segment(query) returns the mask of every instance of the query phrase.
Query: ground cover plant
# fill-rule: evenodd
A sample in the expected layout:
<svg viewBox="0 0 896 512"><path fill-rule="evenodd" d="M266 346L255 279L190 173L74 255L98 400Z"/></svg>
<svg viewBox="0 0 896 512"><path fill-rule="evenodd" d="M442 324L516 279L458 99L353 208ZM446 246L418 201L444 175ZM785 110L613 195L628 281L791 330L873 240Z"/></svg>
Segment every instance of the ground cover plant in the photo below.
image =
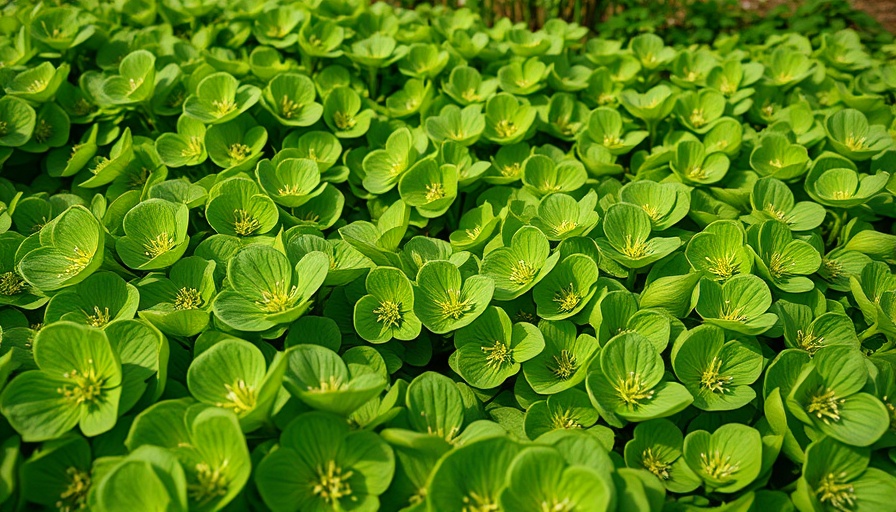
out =
<svg viewBox="0 0 896 512"><path fill-rule="evenodd" d="M77 511L534 511L896 511L896 202L896 65L883 48L866 46L852 29L823 34L769 33L760 45L720 36L710 45L672 46L651 33L624 40L597 37L581 26L552 18L537 32L503 19L488 27L470 11L421 6L412 11L352 0L305 2L138 1L57 5L16 2L3 7L0 35L0 509Z"/></svg>

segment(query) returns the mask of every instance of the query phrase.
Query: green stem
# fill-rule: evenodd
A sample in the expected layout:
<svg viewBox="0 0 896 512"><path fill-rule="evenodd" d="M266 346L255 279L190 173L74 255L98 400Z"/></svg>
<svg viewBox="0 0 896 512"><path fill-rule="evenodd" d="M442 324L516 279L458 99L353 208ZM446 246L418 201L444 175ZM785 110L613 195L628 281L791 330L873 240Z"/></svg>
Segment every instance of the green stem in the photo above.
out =
<svg viewBox="0 0 896 512"><path fill-rule="evenodd" d="M862 332L859 336L860 343L865 341L865 340L878 333L878 325L879 324L875 323Z"/></svg>
<svg viewBox="0 0 896 512"><path fill-rule="evenodd" d="M370 93L370 99L376 102L377 96L377 79L378 71L376 67L368 67L368 85Z"/></svg>

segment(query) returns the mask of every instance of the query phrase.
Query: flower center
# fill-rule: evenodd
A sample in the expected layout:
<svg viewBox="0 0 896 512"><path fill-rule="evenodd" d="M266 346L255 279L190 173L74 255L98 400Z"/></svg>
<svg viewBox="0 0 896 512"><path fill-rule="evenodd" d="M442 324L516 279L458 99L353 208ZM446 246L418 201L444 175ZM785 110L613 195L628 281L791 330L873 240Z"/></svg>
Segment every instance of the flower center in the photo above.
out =
<svg viewBox="0 0 896 512"><path fill-rule="evenodd" d="M464 505L461 512L496 512L500 510L499 506L491 497L480 495L475 492L470 492L470 494L462 498Z"/></svg>
<svg viewBox="0 0 896 512"><path fill-rule="evenodd" d="M798 330L796 334L796 344L802 349L808 352L811 356L820 348L824 346L824 337L815 336L812 332L806 331Z"/></svg>
<svg viewBox="0 0 896 512"><path fill-rule="evenodd" d="M5 136L8 134L8 125L7 121L0 121L0 137Z"/></svg>
<svg viewBox="0 0 896 512"><path fill-rule="evenodd" d="M555 236L562 236L572 231L578 227L578 223L575 221L564 219L558 224L553 227L552 231Z"/></svg>
<svg viewBox="0 0 896 512"><path fill-rule="evenodd" d="M689 117L690 122L694 127L698 128L706 124L706 121L703 109L694 108Z"/></svg>
<svg viewBox="0 0 896 512"><path fill-rule="evenodd" d="M7 296L12 296L17 295L23 292L27 285L23 279L15 272L11 271L0 274L0 294Z"/></svg>
<svg viewBox="0 0 896 512"><path fill-rule="evenodd" d="M868 150L869 146L866 141L867 138L864 136L858 137L851 133L846 139L845 144L850 150L855 151Z"/></svg>
<svg viewBox="0 0 896 512"><path fill-rule="evenodd" d="M69 263L63 270L61 274L57 275L58 278L75 275L85 269L90 263L93 255L74 246L73 251L75 256L71 257L71 256L65 258Z"/></svg>
<svg viewBox="0 0 896 512"><path fill-rule="evenodd" d="M786 214L782 209L778 209L774 204L770 203L766 205L765 210L769 215L782 222L786 222Z"/></svg>
<svg viewBox="0 0 896 512"><path fill-rule="evenodd" d="M621 252L630 258L635 259L641 258L647 255L648 252L647 245L644 241L634 239L631 235L626 235L625 240L625 244Z"/></svg>
<svg viewBox="0 0 896 512"><path fill-rule="evenodd" d="M468 102L474 102L479 100L481 98L478 94L476 89L472 88L469 88L462 92L462 98Z"/></svg>
<svg viewBox="0 0 896 512"><path fill-rule="evenodd" d="M653 449L649 447L642 452L642 457L641 464L646 469L662 480L668 480L670 477L670 471L672 464L666 462L653 452Z"/></svg>
<svg viewBox="0 0 896 512"><path fill-rule="evenodd" d="M425 197L428 203L444 198L446 194L443 185L439 183L426 184L426 192Z"/></svg>
<svg viewBox="0 0 896 512"><path fill-rule="evenodd" d="M239 379L233 385L225 384L224 386L227 392L225 402L217 402L216 406L230 409L237 415L251 410L255 407L257 395L255 387L247 384L243 379Z"/></svg>
<svg viewBox="0 0 896 512"><path fill-rule="evenodd" d="M721 376L720 373L722 364L722 360L717 357L713 357L708 367L702 373L700 382L703 387L714 393L723 393L728 390L727 387L733 381L733 377L729 376Z"/></svg>
<svg viewBox="0 0 896 512"><path fill-rule="evenodd" d="M193 288L182 287L177 293L175 298L174 307L177 310L191 310L198 309L202 303L202 298L200 293L197 289Z"/></svg>
<svg viewBox="0 0 896 512"><path fill-rule="evenodd" d="M840 511L846 511L850 510L855 506L856 502L855 490L853 485L848 483L842 483L839 481L847 475L843 473L836 475L829 473L821 479L818 487L815 490L815 495L821 503L830 505L834 509Z"/></svg>
<svg viewBox="0 0 896 512"><path fill-rule="evenodd" d="M705 453L700 453L700 458L703 472L711 478L716 480L723 481L728 479L739 470L739 465L735 463L731 464L731 457L727 455L723 456L719 450L715 450L709 454Z"/></svg>
<svg viewBox="0 0 896 512"><path fill-rule="evenodd" d="M250 213L247 210L239 209L234 211L234 222L233 227L236 234L240 236L249 236L261 227L260 222Z"/></svg>
<svg viewBox="0 0 896 512"><path fill-rule="evenodd" d="M837 190L832 193L832 198L836 200L843 200L851 198L854 195L852 191L842 190Z"/></svg>
<svg viewBox="0 0 896 512"><path fill-rule="evenodd" d="M509 137L515 134L518 130L518 128L512 120L503 119L498 121L495 127L495 130L498 135L503 138Z"/></svg>
<svg viewBox="0 0 896 512"><path fill-rule="evenodd" d="M465 232L469 240L474 240L480 235L482 231L482 227L478 225L477 225L473 227L475 228L470 229L466 229Z"/></svg>
<svg viewBox="0 0 896 512"><path fill-rule="evenodd" d="M455 320L459 319L466 313L473 309L474 305L471 299L461 300L462 294L460 290L452 289L447 289L447 299L443 301L436 300L436 304L440 307L442 315L447 318L451 318Z"/></svg>
<svg viewBox="0 0 896 512"><path fill-rule="evenodd" d="M162 232L154 238L149 240L143 244L145 251L145 255L151 258L157 257L171 250L175 245L175 239L166 232Z"/></svg>
<svg viewBox="0 0 896 512"><path fill-rule="evenodd" d="M339 130L344 131L348 130L352 128L356 125L357 121L352 115L337 111L334 115L334 122Z"/></svg>
<svg viewBox="0 0 896 512"><path fill-rule="evenodd" d="M26 88L27 92L34 93L40 92L44 90L48 84L46 80L36 79L29 84Z"/></svg>
<svg viewBox="0 0 896 512"><path fill-rule="evenodd" d="M658 221L661 217L660 212L658 207L650 205L649 203L644 203L646 204L641 205L642 210L654 221Z"/></svg>
<svg viewBox="0 0 896 512"><path fill-rule="evenodd" d="M297 290L297 286L292 286L287 293L285 284L280 281L275 283L276 290L270 291L262 291L262 295L260 300L254 302L268 313L275 313L282 312L289 308L295 302Z"/></svg>
<svg viewBox="0 0 896 512"><path fill-rule="evenodd" d="M318 387L313 387L309 386L307 391L321 393L333 391L337 391L343 388L343 384L341 378L332 374L327 380L321 380Z"/></svg>
<svg viewBox="0 0 896 512"><path fill-rule="evenodd" d="M401 311L401 303L389 300L385 301L381 301L380 306L374 309L373 313L377 314L377 322L384 323L387 328L400 327L402 322L403 317Z"/></svg>
<svg viewBox="0 0 896 512"><path fill-rule="evenodd" d="M570 283L568 288L563 288L553 297L553 302L557 303L559 311L566 313L570 312L576 309L581 302L582 296L575 291L574 285Z"/></svg>
<svg viewBox="0 0 896 512"><path fill-rule="evenodd" d="M67 400L77 405L87 404L92 405L99 401L102 391L102 386L105 379L97 375L93 359L88 359L88 370L82 373L75 369L63 374L63 378L67 379L71 382L56 389L57 393L61 394Z"/></svg>
<svg viewBox="0 0 896 512"><path fill-rule="evenodd" d="M500 367L508 363L512 364L514 362L513 357L513 349L509 347L504 343L500 341L495 341L494 345L490 347L481 347L482 352L486 354L486 366L491 367Z"/></svg>
<svg viewBox="0 0 896 512"><path fill-rule="evenodd" d="M64 491L59 495L59 499L55 504L56 508L61 512L71 512L79 510L83 510L87 508L87 497L91 484L91 478L89 473L70 466L66 471L68 482Z"/></svg>
<svg viewBox="0 0 896 512"><path fill-rule="evenodd" d="M109 158L102 156L96 158L96 165L90 171L95 175L99 174L106 167L112 162Z"/></svg>
<svg viewBox="0 0 896 512"><path fill-rule="evenodd" d="M815 395L810 398L807 410L810 415L814 415L826 424L833 422L837 422L841 419L840 412L840 406L845 403L845 399L840 399L836 394L834 390L829 388L821 388Z"/></svg>
<svg viewBox="0 0 896 512"><path fill-rule="evenodd" d="M535 266L520 258L516 263L512 265L511 271L509 275L509 280L514 283L521 286L527 284L533 280L537 274L538 270Z"/></svg>
<svg viewBox="0 0 896 512"><path fill-rule="evenodd" d="M693 180L702 180L707 178L708 174L706 170L700 165L695 165L688 168L686 173L688 177Z"/></svg>
<svg viewBox="0 0 896 512"><path fill-rule="evenodd" d="M38 123L34 130L34 137L35 141L39 143L43 143L50 138L53 134L53 126L47 122L42 118Z"/></svg>
<svg viewBox="0 0 896 512"><path fill-rule="evenodd" d="M608 134L603 136L603 146L610 148L615 148L623 146L624 140L615 134Z"/></svg>
<svg viewBox="0 0 896 512"><path fill-rule="evenodd" d="M312 483L312 492L330 504L335 504L340 500L351 495L352 491L348 481L353 475L353 471L347 471L343 473L342 469L336 465L335 461L331 460L324 466L317 467L317 474L318 480Z"/></svg>
<svg viewBox="0 0 896 512"><path fill-rule="evenodd" d="M730 300L724 300L720 318L724 320L740 322L746 322L749 318L743 314L744 306L733 307Z"/></svg>
<svg viewBox="0 0 896 512"><path fill-rule="evenodd" d="M618 384L614 387L619 397L629 410L633 410L640 406L642 401L652 399L654 395L654 391L649 388L643 381L639 373L629 372L625 379L619 379Z"/></svg>
<svg viewBox="0 0 896 512"><path fill-rule="evenodd" d="M555 376L561 380L567 380L575 373L578 368L577 361L575 355L566 349L562 349L559 355L553 355L553 364L548 363L548 368Z"/></svg>
<svg viewBox="0 0 896 512"><path fill-rule="evenodd" d="M227 476L225 472L228 462L226 459L221 465L213 469L209 464L204 462L198 463L195 467L195 474L196 482L187 485L188 494L191 499L201 505L206 504L219 497L227 495L228 485Z"/></svg>
<svg viewBox="0 0 896 512"><path fill-rule="evenodd" d="M197 136L192 136L188 138L187 147L180 152L182 157L190 158L200 156L202 152L202 139Z"/></svg>
<svg viewBox="0 0 896 512"><path fill-rule="evenodd" d="M102 311L98 306L94 306L93 310L95 314L86 316L87 322L90 326L100 328L108 324L111 319L110 311L108 307L104 307Z"/></svg>
<svg viewBox="0 0 896 512"><path fill-rule="evenodd" d="M574 416L571 410L567 409L558 413L554 413L551 418L551 422L553 429L581 429L583 427Z"/></svg>
<svg viewBox="0 0 896 512"><path fill-rule="evenodd" d="M769 262L769 271L772 276L776 278L781 278L790 274L787 267L792 267L797 264L789 258L777 252L776 252L771 255Z"/></svg>
<svg viewBox="0 0 896 512"><path fill-rule="evenodd" d="M839 261L827 259L823 259L823 266L828 275L830 279L835 279L843 275L843 269L842 265Z"/></svg>
<svg viewBox="0 0 896 512"><path fill-rule="evenodd" d="M302 195L300 192L300 184L287 184L277 190L278 195L283 196L297 196Z"/></svg>
<svg viewBox="0 0 896 512"><path fill-rule="evenodd" d="M251 148L247 145L240 143L235 143L228 146L226 151L227 155L234 163L238 163L243 161L249 156L251 152Z"/></svg>
<svg viewBox="0 0 896 512"><path fill-rule="evenodd" d="M728 279L740 271L735 261L736 257L733 253L722 257L704 257L709 264L708 271L717 276L717 279L723 281Z"/></svg>
<svg viewBox="0 0 896 512"><path fill-rule="evenodd" d="M302 107L301 103L296 102L291 99L286 95L284 95L281 100L280 107L281 116L286 119L291 119Z"/></svg>
<svg viewBox="0 0 896 512"><path fill-rule="evenodd" d="M228 99L224 100L213 100L211 103L214 108L214 112L218 117L222 117L236 110L236 103L234 99Z"/></svg>

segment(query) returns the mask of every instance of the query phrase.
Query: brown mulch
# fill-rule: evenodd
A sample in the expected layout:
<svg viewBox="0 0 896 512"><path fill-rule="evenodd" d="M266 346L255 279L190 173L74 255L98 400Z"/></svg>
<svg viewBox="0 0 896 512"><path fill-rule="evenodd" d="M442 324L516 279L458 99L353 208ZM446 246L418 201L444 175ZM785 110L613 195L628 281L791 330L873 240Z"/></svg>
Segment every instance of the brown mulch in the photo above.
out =
<svg viewBox="0 0 896 512"><path fill-rule="evenodd" d="M891 33L896 33L896 0L853 0L853 5L857 8L863 10L875 18Z"/></svg>

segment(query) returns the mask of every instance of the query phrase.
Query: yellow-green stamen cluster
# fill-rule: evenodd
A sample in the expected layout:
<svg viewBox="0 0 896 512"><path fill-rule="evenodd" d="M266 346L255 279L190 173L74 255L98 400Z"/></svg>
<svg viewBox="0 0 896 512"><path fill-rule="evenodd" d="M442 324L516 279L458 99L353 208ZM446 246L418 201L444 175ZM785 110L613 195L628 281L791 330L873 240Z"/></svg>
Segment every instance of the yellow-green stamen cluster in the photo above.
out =
<svg viewBox="0 0 896 512"><path fill-rule="evenodd" d="M238 209L234 211L234 222L233 224L235 233L240 236L248 236L252 234L261 227L260 223L248 210Z"/></svg>
<svg viewBox="0 0 896 512"><path fill-rule="evenodd" d="M623 379L619 379L617 384L614 387L620 399L629 410L633 410L642 405L643 401L652 399L654 395L654 391L643 381L640 374L632 371Z"/></svg>
<svg viewBox="0 0 896 512"><path fill-rule="evenodd" d="M195 483L190 483L187 485L188 495L190 499L201 505L207 504L215 499L226 495L228 490L229 482L225 471L228 465L228 461L226 459L221 465L213 468L209 464L204 462L200 463L195 466Z"/></svg>
<svg viewBox="0 0 896 512"><path fill-rule="evenodd" d="M302 104L294 101L286 95L284 95L281 100L280 107L280 112L282 117L286 119L290 119L302 108Z"/></svg>
<svg viewBox="0 0 896 512"><path fill-rule="evenodd" d="M444 198L446 194L443 185L440 183L430 183L432 184L427 184L425 188L426 192L425 197L427 202L432 202Z"/></svg>
<svg viewBox="0 0 896 512"><path fill-rule="evenodd" d="M730 300L725 300L723 303L722 310L719 317L724 320L740 322L744 322L748 321L748 317L743 314L744 306L733 306Z"/></svg>
<svg viewBox="0 0 896 512"><path fill-rule="evenodd" d="M560 312L567 313L575 310L580 304L583 296L576 291L574 286L571 282L568 287L562 288L554 296L553 301L559 305L557 307Z"/></svg>
<svg viewBox="0 0 896 512"><path fill-rule="evenodd" d="M653 448L649 447L642 452L641 463L644 468L662 480L668 480L670 477L670 471L672 464L666 462L653 452Z"/></svg>
<svg viewBox="0 0 896 512"><path fill-rule="evenodd" d="M353 471L348 471L344 472L332 459L325 465L317 468L317 480L312 483L312 493L332 505L336 504L342 499L348 497L352 494L352 490L348 481L353 475Z"/></svg>
<svg viewBox="0 0 896 512"><path fill-rule="evenodd" d="M625 244L622 249L621 252L630 258L634 259L641 258L647 255L648 251L647 245L644 241L635 239L630 235L625 235Z"/></svg>
<svg viewBox="0 0 896 512"><path fill-rule="evenodd" d="M338 110L334 115L333 119L335 124L339 130L344 131L348 130L352 128L356 125L357 121L353 115L344 113Z"/></svg>
<svg viewBox="0 0 896 512"><path fill-rule="evenodd" d="M15 272L11 271L0 274L0 294L8 297L20 294L24 291L27 285L23 279Z"/></svg>
<svg viewBox="0 0 896 512"><path fill-rule="evenodd" d="M187 141L187 147L181 151L181 156L187 158L191 158L196 157L202 154L202 139L197 136L190 136Z"/></svg>
<svg viewBox="0 0 896 512"><path fill-rule="evenodd" d="M88 324L93 327L102 327L108 324L111 319L110 309L106 307L101 310L98 306L94 306L92 315L87 315L86 319Z"/></svg>
<svg viewBox="0 0 896 512"><path fill-rule="evenodd" d="M446 300L437 300L435 301L441 310L442 315L447 318L458 320L466 313L473 309L474 305L471 299L462 300L462 294L460 290L452 289L446 291L447 296Z"/></svg>
<svg viewBox="0 0 896 512"><path fill-rule="evenodd" d="M513 283L520 286L525 285L532 281L538 273L538 269L536 267L525 260L521 259L512 265L508 279Z"/></svg>
<svg viewBox="0 0 896 512"><path fill-rule="evenodd" d="M866 141L868 137L862 136L858 136L851 134L845 139L845 144L850 150L855 151L860 151L869 149L869 146Z"/></svg>
<svg viewBox="0 0 896 512"><path fill-rule="evenodd" d="M701 386L714 393L724 393L733 380L733 377L720 375L722 363L721 359L717 357L713 357L708 367L703 370L700 382Z"/></svg>
<svg viewBox="0 0 896 512"><path fill-rule="evenodd" d="M297 287L293 285L287 293L285 284L279 281L275 283L275 290L271 291L263 291L260 299L256 301L257 305L269 313L276 313L284 311L290 307L295 302Z"/></svg>
<svg viewBox="0 0 896 512"><path fill-rule="evenodd" d="M572 220L564 219L559 223L552 228L552 232L555 236L559 237L565 235L578 227L578 223Z"/></svg>
<svg viewBox="0 0 896 512"><path fill-rule="evenodd" d="M385 324L386 328L400 327L402 322L401 304L402 303L390 300L381 301L379 307L375 308L372 312L377 315L377 322Z"/></svg>
<svg viewBox="0 0 896 512"><path fill-rule="evenodd" d="M495 124L495 130L499 137L505 138L510 137L515 134L518 130L518 128L512 120L502 119Z"/></svg>
<svg viewBox="0 0 896 512"><path fill-rule="evenodd" d="M490 347L485 346L481 347L482 352L486 354L486 366L491 368L500 367L506 364L513 364L513 349L503 342L501 341L495 341L494 345Z"/></svg>
<svg viewBox="0 0 896 512"><path fill-rule="evenodd" d="M578 368L577 360L574 354L568 350L562 349L559 355L553 355L553 363L548 365L548 369L560 380L569 380Z"/></svg>
<svg viewBox="0 0 896 512"><path fill-rule="evenodd" d="M475 492L470 492L470 495L464 496L462 500L464 505L461 512L497 512L500 508L493 498L479 494Z"/></svg>
<svg viewBox="0 0 896 512"><path fill-rule="evenodd" d="M583 427L574 416L571 410L565 409L559 412L555 412L551 417L551 424L553 429L581 429Z"/></svg>
<svg viewBox="0 0 896 512"><path fill-rule="evenodd" d="M337 391L343 388L343 383L340 377L332 375L325 380L320 381L317 387L312 386L308 386L307 390L310 392L316 392L320 393L333 391Z"/></svg>
<svg viewBox="0 0 896 512"><path fill-rule="evenodd" d="M69 263L63 270L63 272L56 276L59 278L76 275L86 268L90 264L93 255L75 246L73 249L75 256L64 257Z"/></svg>
<svg viewBox="0 0 896 512"><path fill-rule="evenodd" d="M705 259L708 263L708 271L717 277L717 280L723 281L728 279L739 272L739 268L736 261L736 255L732 254L727 254L720 257L714 257L706 256Z"/></svg>
<svg viewBox="0 0 896 512"><path fill-rule="evenodd" d="M855 488L851 483L840 482L847 476L845 472L842 472L837 475L829 473L822 478L818 486L815 490L815 495L819 502L832 508L838 511L848 511L854 508L856 501Z"/></svg>
<svg viewBox="0 0 896 512"><path fill-rule="evenodd" d="M811 356L819 349L824 346L824 336L817 336L808 331L798 330L796 334L796 343L798 347L808 352Z"/></svg>
<svg viewBox="0 0 896 512"><path fill-rule="evenodd" d="M790 275L790 268L795 266L796 262L792 261L790 258L783 255L781 253L775 252L770 256L768 268L771 275L776 278L781 278Z"/></svg>
<svg viewBox="0 0 896 512"><path fill-rule="evenodd" d="M690 123L696 128L701 127L706 124L705 114L703 109L696 108L692 110L689 116Z"/></svg>
<svg viewBox="0 0 896 512"><path fill-rule="evenodd" d="M845 399L839 398L834 390L829 388L822 388L811 397L807 409L808 413L814 416L826 424L833 422L837 422L841 419L840 412L840 407L845 403Z"/></svg>
<svg viewBox="0 0 896 512"><path fill-rule="evenodd" d="M239 163L245 160L251 153L251 149L248 145L241 143L233 143L227 147L226 152L229 158L235 163Z"/></svg>
<svg viewBox="0 0 896 512"><path fill-rule="evenodd" d="M236 103L234 99L226 99L222 100L213 100L211 103L214 108L214 114L218 117L222 117L236 110Z"/></svg>
<svg viewBox="0 0 896 512"><path fill-rule="evenodd" d="M623 146L624 140L615 134L605 134L602 140L602 145L609 148L617 148Z"/></svg>
<svg viewBox="0 0 896 512"><path fill-rule="evenodd" d="M155 237L150 239L143 243L143 246L145 250L144 255L152 258L157 257L169 251L176 245L174 237L169 235L167 232L162 232Z"/></svg>
<svg viewBox="0 0 896 512"><path fill-rule="evenodd" d="M699 454L702 467L702 471L708 476L716 480L722 481L726 480L739 470L739 464L732 463L730 455L723 455L718 449L708 454L704 453Z"/></svg>
<svg viewBox="0 0 896 512"><path fill-rule="evenodd" d="M255 407L257 396L257 392L254 386L248 384L242 379L238 379L233 385L225 384L226 396L225 394L226 401L216 403L217 406L231 410L238 415L244 412L250 411Z"/></svg>
<svg viewBox="0 0 896 512"><path fill-rule="evenodd" d="M97 374L93 361L91 358L88 362L88 369L80 373L76 368L63 374L63 378L70 380L72 384L66 384L56 389L58 394L62 395L65 399L79 406L83 404L92 405L99 401L102 394L102 387L105 379Z"/></svg>
<svg viewBox="0 0 896 512"><path fill-rule="evenodd" d="M33 134L35 141L39 143L43 143L50 138L53 134L53 126L44 119L40 119L40 120L35 127Z"/></svg>
<svg viewBox="0 0 896 512"><path fill-rule="evenodd" d="M198 309L202 303L202 297L200 293L197 289L193 288L182 287L178 291L175 297L174 306L175 310L191 310Z"/></svg>
<svg viewBox="0 0 896 512"><path fill-rule="evenodd" d="M90 474L75 467L69 467L66 471L66 475L68 482L66 488L59 496L59 500L56 501L55 506L59 512L73 512L87 509L87 497L91 484L91 479Z"/></svg>

